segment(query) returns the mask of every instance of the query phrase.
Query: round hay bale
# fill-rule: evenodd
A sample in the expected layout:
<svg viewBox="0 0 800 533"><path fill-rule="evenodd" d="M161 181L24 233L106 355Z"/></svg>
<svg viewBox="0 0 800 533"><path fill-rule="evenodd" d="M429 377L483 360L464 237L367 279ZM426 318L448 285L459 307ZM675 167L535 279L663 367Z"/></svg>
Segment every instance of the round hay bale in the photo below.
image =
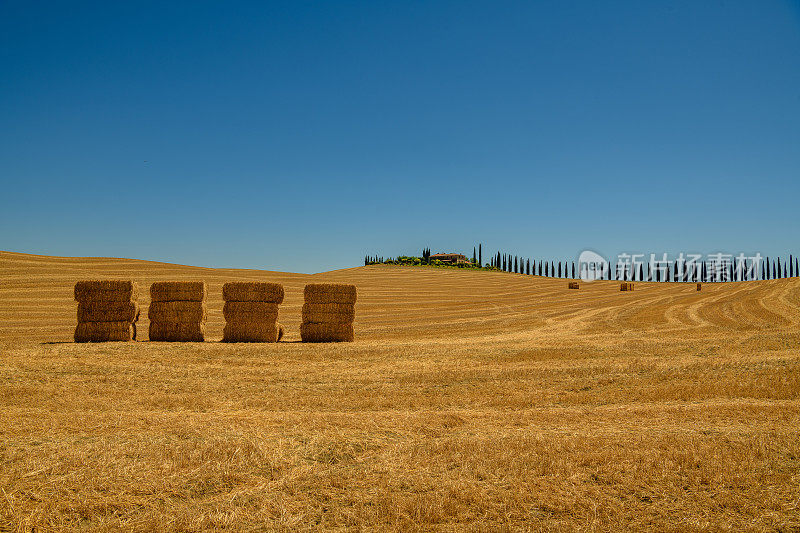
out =
<svg viewBox="0 0 800 533"><path fill-rule="evenodd" d="M74 297L76 301L83 302L108 301L126 302L135 301L138 297L138 286L135 282L128 280L88 280L77 282L74 287Z"/></svg>
<svg viewBox="0 0 800 533"><path fill-rule="evenodd" d="M77 309L77 318L78 322L126 322L133 323L138 317L139 311L138 304L134 302L112 301L84 301L79 301Z"/></svg>
<svg viewBox="0 0 800 533"><path fill-rule="evenodd" d="M155 301L150 304L148 311L148 318L152 321L163 323L192 323L205 322L207 318L207 307L205 302L199 301L169 301L165 302Z"/></svg>
<svg viewBox="0 0 800 533"><path fill-rule="evenodd" d="M303 323L300 328L301 334L301 338L303 342L354 342L354 330L352 324L329 324Z"/></svg>
<svg viewBox="0 0 800 533"><path fill-rule="evenodd" d="M251 323L253 322L233 323L228 322L225 326L223 332L223 342L251 342L268 343L277 342L283 336L283 327L275 322L267 323Z"/></svg>
<svg viewBox="0 0 800 533"><path fill-rule="evenodd" d="M74 333L74 339L75 343L94 342L125 341L135 340L135 326L129 322L79 322Z"/></svg>
<svg viewBox="0 0 800 533"><path fill-rule="evenodd" d="M229 302L267 302L277 304L283 303L284 297L284 289L282 285L277 283L257 282L229 282L224 284L222 292L224 301Z"/></svg>
<svg viewBox="0 0 800 533"><path fill-rule="evenodd" d="M349 284L315 283L306 285L304 291L304 298L306 303L324 303L355 304L357 297L357 290L355 285Z"/></svg>
<svg viewBox="0 0 800 533"><path fill-rule="evenodd" d="M205 323L163 323L151 321L149 327L149 341L155 341L178 342L203 342L205 334Z"/></svg>
<svg viewBox="0 0 800 533"><path fill-rule="evenodd" d="M169 281L165 282L155 282L150 286L151 302L185 301L205 301L207 292L207 288L205 282L201 281L194 281L190 282L180 281Z"/></svg>
<svg viewBox="0 0 800 533"><path fill-rule="evenodd" d="M278 312L278 304L258 301L226 301L223 307L223 316L227 322L259 322L264 323L268 322L273 323L277 320Z"/></svg>
<svg viewBox="0 0 800 533"><path fill-rule="evenodd" d="M307 323L323 323L342 324L353 323L355 316L355 308L354 304L324 304L304 303L302 310L302 322Z"/></svg>

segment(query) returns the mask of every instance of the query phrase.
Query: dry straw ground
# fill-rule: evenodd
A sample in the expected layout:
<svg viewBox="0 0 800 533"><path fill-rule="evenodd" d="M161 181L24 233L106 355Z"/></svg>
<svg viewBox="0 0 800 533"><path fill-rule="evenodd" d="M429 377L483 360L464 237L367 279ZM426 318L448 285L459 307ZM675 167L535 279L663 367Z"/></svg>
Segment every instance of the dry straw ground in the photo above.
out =
<svg viewBox="0 0 800 533"><path fill-rule="evenodd" d="M58 259L0 252L0 525L23 530L147 530L361 528L373 529L694 530L798 530L800 520L800 279L704 286L638 283L634 292L620 292L618 283L585 283L578 292L568 290L565 282L501 273L375 266L309 276L255 271L214 270L116 259ZM157 279L194 279L209 282L207 342L202 344L138 343L79 345L69 342L75 324L74 281L101 277L134 279L144 288ZM281 315L289 342L261 345L222 344L222 282L239 279L278 281L287 288ZM315 281L357 283L356 343L312 345L298 343L304 284ZM146 310L149 294L141 290L139 304ZM148 331L144 312L139 331Z"/></svg>

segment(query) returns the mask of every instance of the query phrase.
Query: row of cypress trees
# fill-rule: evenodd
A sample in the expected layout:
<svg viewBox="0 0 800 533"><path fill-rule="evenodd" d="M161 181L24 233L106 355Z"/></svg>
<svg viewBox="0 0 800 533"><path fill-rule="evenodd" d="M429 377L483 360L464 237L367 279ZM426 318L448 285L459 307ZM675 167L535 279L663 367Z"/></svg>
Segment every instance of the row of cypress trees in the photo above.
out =
<svg viewBox="0 0 800 533"><path fill-rule="evenodd" d="M661 263L654 269L650 263L624 264L597 263L593 269L596 273L596 279L630 281L687 282L721 282L775 279L800 276L800 260L791 254L788 261L779 258L771 260L767 257L756 265L754 261L735 258L730 261L717 262L711 261L689 263L676 261ZM490 259L489 267L507 272L548 277L575 279L580 277L579 265L573 262L537 260L500 252Z"/></svg>

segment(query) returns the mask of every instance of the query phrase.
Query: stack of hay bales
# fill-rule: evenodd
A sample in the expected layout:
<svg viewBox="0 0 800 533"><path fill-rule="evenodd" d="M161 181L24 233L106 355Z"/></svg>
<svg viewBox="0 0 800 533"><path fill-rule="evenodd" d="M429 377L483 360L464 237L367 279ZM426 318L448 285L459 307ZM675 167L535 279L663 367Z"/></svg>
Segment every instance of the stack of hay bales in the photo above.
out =
<svg viewBox="0 0 800 533"><path fill-rule="evenodd" d="M696 285L696 289L697 291L701 291L701 287L702 285L699 281Z"/></svg>
<svg viewBox="0 0 800 533"><path fill-rule="evenodd" d="M204 341L207 314L206 303L206 295L207 291L205 282L156 282L151 285L151 301L148 314L150 320L149 337L151 341L194 342L200 342Z"/></svg>
<svg viewBox="0 0 800 533"><path fill-rule="evenodd" d="M74 297L78 304L77 315L78 323L74 333L75 342L131 341L136 339L136 322L139 316L139 310L137 302L138 290L136 282L124 281L80 281L75 284L74 291Z"/></svg>
<svg viewBox="0 0 800 533"><path fill-rule="evenodd" d="M307 284L304 293L305 302L302 309L301 338L303 342L352 342L354 338L353 322L355 317L355 304L357 297L356 286L347 284Z"/></svg>
<svg viewBox="0 0 800 533"><path fill-rule="evenodd" d="M620 286L620 291L633 291L634 289L634 283L632 282L622 282Z"/></svg>
<svg viewBox="0 0 800 533"><path fill-rule="evenodd" d="M579 283L576 281L572 281L568 283L568 288L571 289L579 289Z"/></svg>
<svg viewBox="0 0 800 533"><path fill-rule="evenodd" d="M283 326L277 323L278 307L284 298L284 290L282 285L274 283L258 282L230 282L223 285L223 295L224 305L223 312L226 323L223 334L223 342L276 342L282 338L284 331Z"/></svg>

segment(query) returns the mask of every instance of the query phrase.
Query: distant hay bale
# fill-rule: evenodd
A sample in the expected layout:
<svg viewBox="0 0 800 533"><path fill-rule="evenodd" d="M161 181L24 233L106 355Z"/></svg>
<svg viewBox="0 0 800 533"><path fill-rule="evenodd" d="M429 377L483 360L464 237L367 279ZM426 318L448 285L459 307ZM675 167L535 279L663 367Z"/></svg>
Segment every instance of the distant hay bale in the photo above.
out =
<svg viewBox="0 0 800 533"><path fill-rule="evenodd" d="M135 282L128 280L89 280L85 281L78 281L74 287L74 300L81 302L111 301L124 302L136 301L138 295L138 287Z"/></svg>
<svg viewBox="0 0 800 533"><path fill-rule="evenodd" d="M93 301L87 300L83 300L78 302L77 315L78 322L135 322L139 314L138 304L136 302L126 301L98 300Z"/></svg>
<svg viewBox="0 0 800 533"><path fill-rule="evenodd" d="M620 291L633 291L634 289L634 284L631 282L622 282L620 286Z"/></svg>
<svg viewBox="0 0 800 533"><path fill-rule="evenodd" d="M135 324L127 321L120 321L118 322L79 322L76 327L74 334L74 341L78 343L91 342L130 341L135 340L136 336L136 329Z"/></svg>
<svg viewBox="0 0 800 533"><path fill-rule="evenodd" d="M223 300L227 302L267 302L277 304L282 303L284 298L284 289L282 285L277 283L257 282L228 282L223 285Z"/></svg>
<svg viewBox="0 0 800 533"><path fill-rule="evenodd" d="M696 285L696 289L697 291L701 291L701 288L702 284L698 282Z"/></svg>
<svg viewBox="0 0 800 533"><path fill-rule="evenodd" d="M222 342L246 342L269 343L277 342L282 338L284 331L284 327L280 324L273 322L239 322L235 323L229 322L224 326Z"/></svg>
<svg viewBox="0 0 800 533"><path fill-rule="evenodd" d="M257 322L262 323L269 322L273 323L277 320L278 314L278 304L262 301L226 301L223 307L223 315L226 321L235 323L244 322Z"/></svg>
<svg viewBox="0 0 800 533"><path fill-rule="evenodd" d="M152 301L148 310L148 318L152 321L164 323L184 323L205 322L207 318L207 307L205 302L201 301Z"/></svg>
<svg viewBox="0 0 800 533"><path fill-rule="evenodd" d="M330 324L308 323L304 323L300 325L301 338L303 342L354 342L354 329L352 324Z"/></svg>
<svg viewBox="0 0 800 533"><path fill-rule="evenodd" d="M573 281L568 283L568 289L579 289L579 284L577 281Z"/></svg>
<svg viewBox="0 0 800 533"><path fill-rule="evenodd" d="M201 281L193 281L189 282L183 281L170 281L166 282L155 282L150 286L151 302L158 302L181 301L204 301L206 298L207 290L205 282Z"/></svg>
<svg viewBox="0 0 800 533"><path fill-rule="evenodd" d="M353 323L355 316L355 308L354 304L327 304L305 303L302 308L302 323L323 323L342 324Z"/></svg>
<svg viewBox="0 0 800 533"><path fill-rule="evenodd" d="M151 321L149 327L149 341L183 342L203 342L205 335L205 324L201 322L189 323L164 323Z"/></svg>
<svg viewBox="0 0 800 533"><path fill-rule="evenodd" d="M304 291L304 298L306 303L324 303L355 304L357 297L357 290L355 285L345 284L319 283L321 284L306 284Z"/></svg>

